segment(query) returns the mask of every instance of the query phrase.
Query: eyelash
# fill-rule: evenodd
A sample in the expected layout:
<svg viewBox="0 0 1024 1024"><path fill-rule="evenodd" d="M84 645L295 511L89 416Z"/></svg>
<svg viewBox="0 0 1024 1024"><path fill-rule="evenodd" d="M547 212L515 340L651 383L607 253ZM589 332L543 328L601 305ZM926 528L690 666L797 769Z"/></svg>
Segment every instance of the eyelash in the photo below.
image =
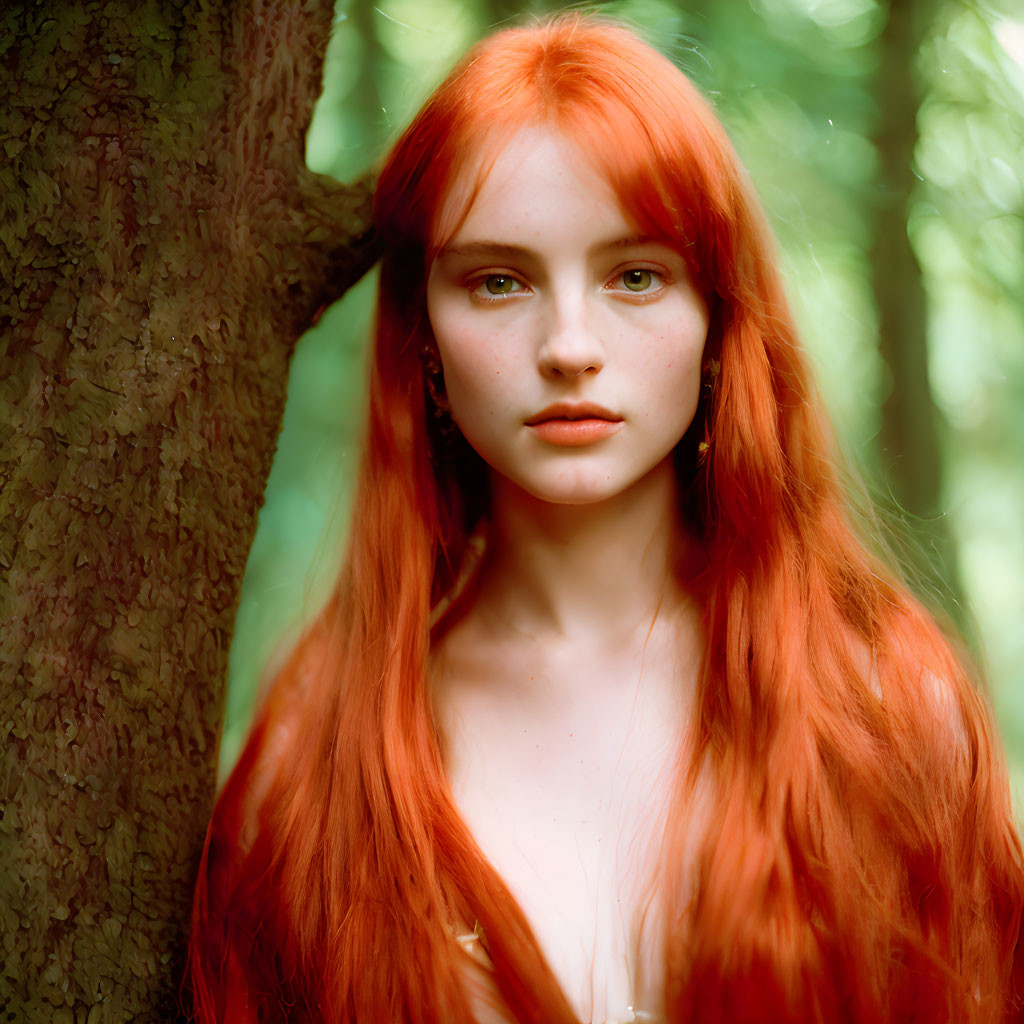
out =
<svg viewBox="0 0 1024 1024"><path fill-rule="evenodd" d="M509 295L519 294L526 291L526 285L515 275L508 273L490 273L475 278L469 282L470 294L481 301L486 302L504 302ZM494 279L503 279L513 281L518 286L516 290L510 293L484 294L480 290L485 288L488 281Z"/></svg>
<svg viewBox="0 0 1024 1024"><path fill-rule="evenodd" d="M471 296L484 303L498 303L506 301L511 296L521 294L529 290L521 279L510 273L491 273L469 280L468 285ZM664 271L646 266L632 266L618 271L611 276L608 283L620 281L629 273L642 272L651 274L652 284L656 283L663 288L668 282L668 276ZM497 278L509 280L519 286L511 292L483 294L481 290L486 287L487 282ZM624 287L620 289L611 289L618 294L624 294L641 300L656 293L661 288L652 288L636 291Z"/></svg>
<svg viewBox="0 0 1024 1024"><path fill-rule="evenodd" d="M627 274L639 272L650 274L653 284L658 286L637 291L624 287L624 293L640 299L647 297L656 293L668 283L668 277L663 271L647 266L631 266L617 272L613 277L612 281L622 281Z"/></svg>

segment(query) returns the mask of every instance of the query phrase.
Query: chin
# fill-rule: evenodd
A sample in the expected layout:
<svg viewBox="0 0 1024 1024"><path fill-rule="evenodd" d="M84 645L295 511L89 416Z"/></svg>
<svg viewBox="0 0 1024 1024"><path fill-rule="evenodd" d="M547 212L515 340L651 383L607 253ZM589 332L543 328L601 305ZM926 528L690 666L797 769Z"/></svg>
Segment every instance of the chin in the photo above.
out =
<svg viewBox="0 0 1024 1024"><path fill-rule="evenodd" d="M578 480L552 483L548 481L518 481L518 485L533 497L552 504L569 505L591 505L613 498L625 491L634 481L617 482L606 478L598 480Z"/></svg>
<svg viewBox="0 0 1024 1024"><path fill-rule="evenodd" d="M586 493L554 494L538 493L533 496L552 504L571 506L573 505L582 506L597 504L614 496L619 492L588 492Z"/></svg>

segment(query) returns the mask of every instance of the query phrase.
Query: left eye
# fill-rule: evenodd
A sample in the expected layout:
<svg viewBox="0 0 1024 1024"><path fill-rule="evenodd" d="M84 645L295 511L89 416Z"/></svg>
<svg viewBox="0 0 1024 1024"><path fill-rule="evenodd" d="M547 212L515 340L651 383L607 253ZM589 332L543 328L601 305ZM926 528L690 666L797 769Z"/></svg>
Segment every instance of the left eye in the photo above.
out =
<svg viewBox="0 0 1024 1024"><path fill-rule="evenodd" d="M648 290L655 281L655 273L649 270L640 268L634 268L623 272L619 277L623 285L627 290L635 292L643 292Z"/></svg>
<svg viewBox="0 0 1024 1024"><path fill-rule="evenodd" d="M478 280L473 290L478 295L483 298L500 298L521 291L523 286L517 279L507 274L493 274Z"/></svg>

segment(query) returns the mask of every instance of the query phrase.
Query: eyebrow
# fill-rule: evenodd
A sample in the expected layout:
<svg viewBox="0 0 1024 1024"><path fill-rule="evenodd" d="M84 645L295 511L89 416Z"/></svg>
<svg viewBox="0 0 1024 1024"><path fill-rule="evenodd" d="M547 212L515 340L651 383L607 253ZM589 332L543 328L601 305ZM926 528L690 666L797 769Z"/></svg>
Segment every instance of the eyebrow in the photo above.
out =
<svg viewBox="0 0 1024 1024"><path fill-rule="evenodd" d="M439 254L438 258L453 256L463 257L478 256L504 257L510 259L538 259L540 254L528 248L494 241L482 240L444 247ZM605 251L623 249L651 245L657 245L667 248L673 248L666 240L653 236L636 234L595 244L588 252L589 257Z"/></svg>

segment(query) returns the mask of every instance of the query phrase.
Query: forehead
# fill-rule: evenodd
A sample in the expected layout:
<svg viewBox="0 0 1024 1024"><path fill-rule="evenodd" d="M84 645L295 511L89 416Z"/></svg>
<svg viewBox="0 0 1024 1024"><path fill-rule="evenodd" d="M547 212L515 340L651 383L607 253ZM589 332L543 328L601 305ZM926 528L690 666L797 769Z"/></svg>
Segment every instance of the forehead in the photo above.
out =
<svg viewBox="0 0 1024 1024"><path fill-rule="evenodd" d="M483 237L526 244L552 240L557 237L602 233L621 234L636 230L610 183L597 171L586 151L548 126L532 126L521 129L492 154L484 144L472 155L445 195L435 243L437 248Z"/></svg>

